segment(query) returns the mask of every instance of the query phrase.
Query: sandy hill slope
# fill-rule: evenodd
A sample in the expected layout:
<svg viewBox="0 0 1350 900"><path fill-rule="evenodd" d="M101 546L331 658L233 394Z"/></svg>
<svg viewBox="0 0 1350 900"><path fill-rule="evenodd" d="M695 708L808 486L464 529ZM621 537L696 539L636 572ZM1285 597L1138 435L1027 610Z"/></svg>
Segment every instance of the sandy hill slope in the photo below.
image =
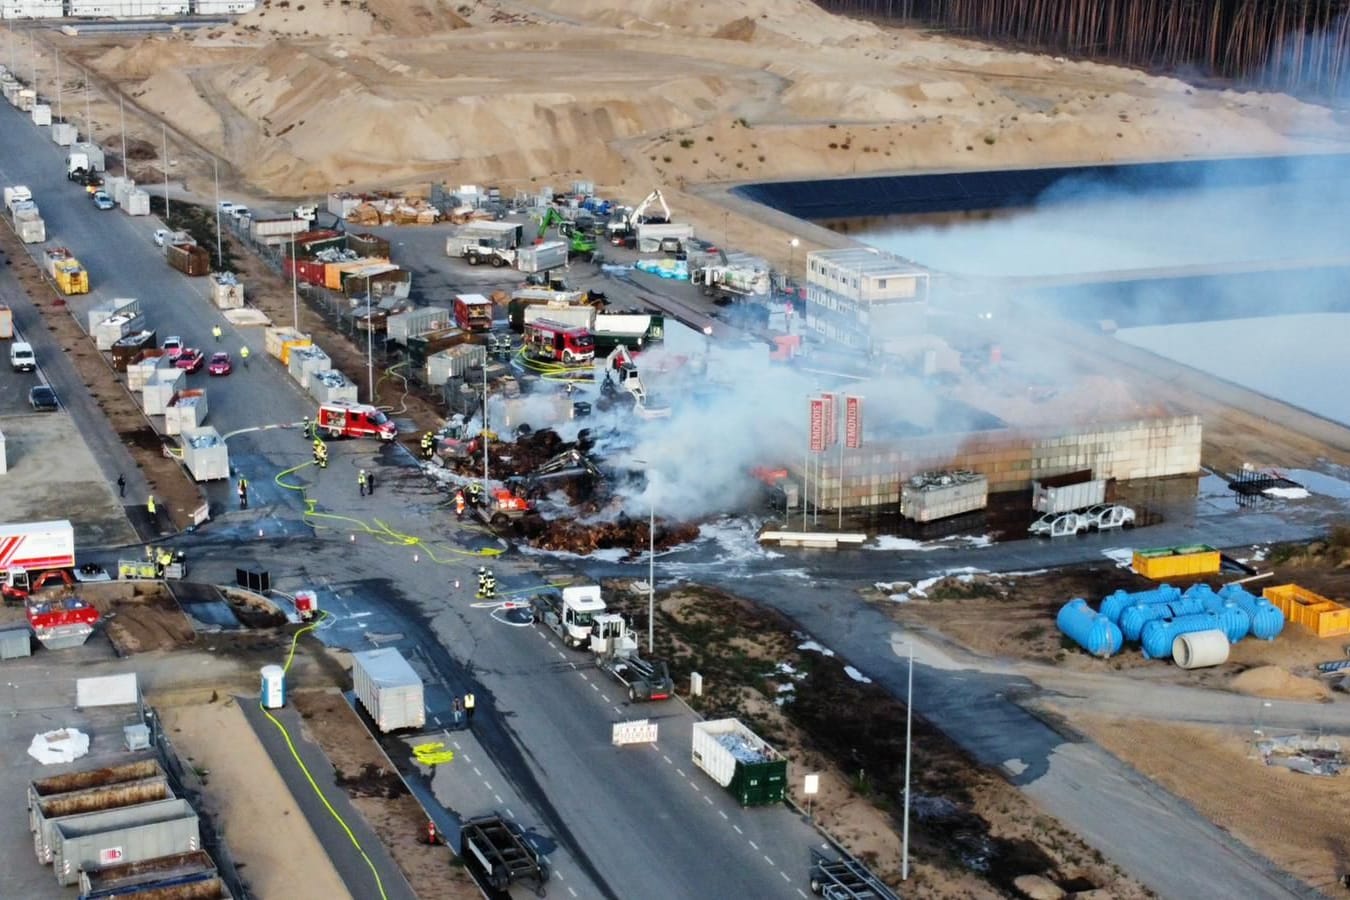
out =
<svg viewBox="0 0 1350 900"><path fill-rule="evenodd" d="M953 168L1337 148L1348 136L1328 111L1283 96L1206 91L1131 70L996 50L980 44L908 30L885 29L825 13L808 0L532 0L352 0L268 1L227 29L149 38L99 51L89 62L202 148L220 154L254 193L296 196L342 187L391 187L437 179L522 186L586 177L621 197L705 182L923 168Z"/></svg>

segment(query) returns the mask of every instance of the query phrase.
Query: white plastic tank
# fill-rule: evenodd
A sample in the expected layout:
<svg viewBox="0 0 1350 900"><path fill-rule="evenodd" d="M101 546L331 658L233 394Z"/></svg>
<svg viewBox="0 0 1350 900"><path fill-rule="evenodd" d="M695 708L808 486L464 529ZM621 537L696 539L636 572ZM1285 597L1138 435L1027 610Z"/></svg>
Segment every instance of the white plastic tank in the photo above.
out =
<svg viewBox="0 0 1350 900"><path fill-rule="evenodd" d="M266 709L273 709L282 708L285 704L285 670L279 665L268 665L261 668L261 705Z"/></svg>
<svg viewBox="0 0 1350 900"><path fill-rule="evenodd" d="M1184 669L1194 669L1220 665L1228 661L1230 645L1224 630L1218 629L1186 633L1178 636L1173 641L1172 653L1175 664Z"/></svg>

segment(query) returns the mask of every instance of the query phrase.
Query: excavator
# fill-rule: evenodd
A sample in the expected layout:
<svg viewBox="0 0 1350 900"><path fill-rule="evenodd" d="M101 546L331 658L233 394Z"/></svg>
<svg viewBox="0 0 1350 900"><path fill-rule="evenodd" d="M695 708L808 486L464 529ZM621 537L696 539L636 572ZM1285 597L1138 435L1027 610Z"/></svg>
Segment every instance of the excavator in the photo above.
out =
<svg viewBox="0 0 1350 900"><path fill-rule="evenodd" d="M539 225L536 240L543 240L550 227L556 227L560 236L569 242L569 257L584 256L591 258L597 250L597 245L593 237L575 223L566 219L555 207L549 207L539 219Z"/></svg>
<svg viewBox="0 0 1350 900"><path fill-rule="evenodd" d="M547 493L547 483L575 479L586 479L592 487L602 479L602 474L585 453L574 447L554 456L526 475L509 477L507 484L513 494L528 500L538 499Z"/></svg>
<svg viewBox="0 0 1350 900"><path fill-rule="evenodd" d="M671 212L660 190L655 188L638 206L630 209L621 207L616 209L606 227L606 233L611 244L618 246L630 245L636 239L636 225L667 223L671 221ZM659 205L664 215L658 216L649 214L648 210L654 202Z"/></svg>
<svg viewBox="0 0 1350 900"><path fill-rule="evenodd" d="M637 366L625 345L617 345L605 360L605 376L601 386L600 409L609 408L620 402L632 402L635 416L642 419L652 419L669 418L673 412L669 406L655 402L647 392L639 374Z"/></svg>
<svg viewBox="0 0 1350 900"><path fill-rule="evenodd" d="M564 216L558 212L557 208L550 206L543 215L539 217L539 226L535 240L542 240L550 227L560 227L565 224L569 224Z"/></svg>

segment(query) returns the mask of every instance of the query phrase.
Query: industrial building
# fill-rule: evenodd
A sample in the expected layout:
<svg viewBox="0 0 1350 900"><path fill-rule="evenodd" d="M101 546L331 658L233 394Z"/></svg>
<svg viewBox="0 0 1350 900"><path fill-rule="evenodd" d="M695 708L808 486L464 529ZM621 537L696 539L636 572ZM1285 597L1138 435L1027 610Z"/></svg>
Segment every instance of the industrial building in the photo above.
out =
<svg viewBox="0 0 1350 900"><path fill-rule="evenodd" d="M888 339L911 337L924 332L930 283L930 273L916 264L872 248L851 248L810 252L807 257L806 324L807 330L832 343L869 352L884 351Z"/></svg>

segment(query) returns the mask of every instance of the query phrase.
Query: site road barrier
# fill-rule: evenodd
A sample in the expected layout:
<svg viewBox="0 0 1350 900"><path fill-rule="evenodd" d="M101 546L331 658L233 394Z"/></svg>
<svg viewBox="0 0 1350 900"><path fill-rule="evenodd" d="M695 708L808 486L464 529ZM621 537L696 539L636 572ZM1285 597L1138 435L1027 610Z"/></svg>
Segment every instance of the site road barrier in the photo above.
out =
<svg viewBox="0 0 1350 900"><path fill-rule="evenodd" d="M658 736L658 724L646 719L614 723L612 730L612 745L617 746L639 743L656 743Z"/></svg>

